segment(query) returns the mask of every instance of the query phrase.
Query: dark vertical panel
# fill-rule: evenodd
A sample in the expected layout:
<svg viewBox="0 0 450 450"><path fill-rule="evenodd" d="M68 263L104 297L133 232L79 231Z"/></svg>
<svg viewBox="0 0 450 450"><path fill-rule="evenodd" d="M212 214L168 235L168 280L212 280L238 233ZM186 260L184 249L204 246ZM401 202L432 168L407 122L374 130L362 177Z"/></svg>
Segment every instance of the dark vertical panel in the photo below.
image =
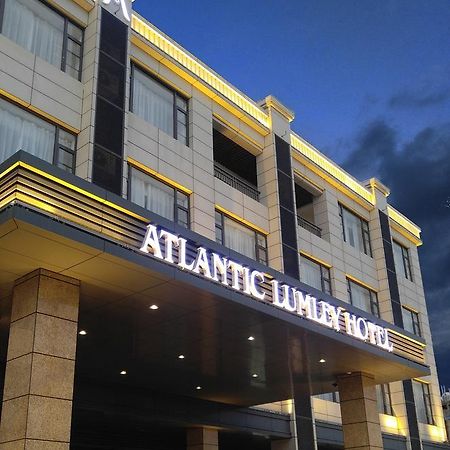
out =
<svg viewBox="0 0 450 450"><path fill-rule="evenodd" d="M379 215L387 272L394 321L395 325L403 328L403 323L402 310L394 260L389 220L388 216L383 212L379 210ZM411 444L411 450L422 450L420 439L419 430L412 385L412 380L405 380L403 383L405 402L407 412L409 432Z"/></svg>
<svg viewBox="0 0 450 450"><path fill-rule="evenodd" d="M120 195L122 190L123 143L124 133L124 119L128 34L128 27L118 19L102 8L101 15L100 48L98 74L94 141L94 151L92 180L95 184Z"/></svg>
<svg viewBox="0 0 450 450"><path fill-rule="evenodd" d="M296 419L298 446L298 450L314 450L315 446L314 441L314 424L311 411L312 406L311 403L311 397L309 392L296 392L294 400Z"/></svg>
<svg viewBox="0 0 450 450"><path fill-rule="evenodd" d="M295 211L295 201L293 193L293 186L290 145L278 136L275 135L278 187L280 206L280 215L282 242L284 272L288 275L298 279L299 277L299 266L297 242L297 235Z"/></svg>
<svg viewBox="0 0 450 450"><path fill-rule="evenodd" d="M0 417L2 410L3 395L6 366L8 345L11 316L12 296L0 299Z"/></svg>

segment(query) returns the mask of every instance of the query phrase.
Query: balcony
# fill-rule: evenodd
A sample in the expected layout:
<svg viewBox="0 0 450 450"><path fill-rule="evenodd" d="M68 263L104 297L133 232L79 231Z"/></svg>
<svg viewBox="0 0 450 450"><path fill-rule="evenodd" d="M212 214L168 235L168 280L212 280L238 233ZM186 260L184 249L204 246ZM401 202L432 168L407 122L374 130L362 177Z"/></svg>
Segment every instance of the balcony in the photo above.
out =
<svg viewBox="0 0 450 450"><path fill-rule="evenodd" d="M298 215L297 216L298 225L319 237L321 237L321 232L322 232L321 228L312 223Z"/></svg>
<svg viewBox="0 0 450 450"><path fill-rule="evenodd" d="M259 192L256 187L228 169L223 166L219 163L215 162L214 165L214 176L222 181L227 184L238 190L244 194L257 201L259 201Z"/></svg>

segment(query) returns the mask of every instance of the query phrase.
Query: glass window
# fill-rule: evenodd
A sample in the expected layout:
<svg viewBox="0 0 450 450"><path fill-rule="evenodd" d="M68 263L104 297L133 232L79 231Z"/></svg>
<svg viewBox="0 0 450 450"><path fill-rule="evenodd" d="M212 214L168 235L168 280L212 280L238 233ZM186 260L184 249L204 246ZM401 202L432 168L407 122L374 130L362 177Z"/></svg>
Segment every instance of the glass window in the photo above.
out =
<svg viewBox="0 0 450 450"><path fill-rule="evenodd" d="M344 241L348 243L353 247L362 252L372 257L368 222L351 212L340 204L339 207Z"/></svg>
<svg viewBox="0 0 450 450"><path fill-rule="evenodd" d="M189 199L188 195L165 183L137 169L130 167L130 186L129 197L131 201L165 218L175 222L189 229Z"/></svg>
<svg viewBox="0 0 450 450"><path fill-rule="evenodd" d="M349 279L348 280L348 291L351 304L365 311L373 314L379 317L380 316L379 309L378 301L376 292L373 291Z"/></svg>
<svg viewBox="0 0 450 450"><path fill-rule="evenodd" d="M393 241L393 251L394 255L395 267L397 275L402 276L412 281L412 276L411 267L408 249L395 241Z"/></svg>
<svg viewBox="0 0 450 450"><path fill-rule="evenodd" d="M187 100L135 66L133 66L132 73L132 94L131 111L163 131L188 145L188 115Z"/></svg>
<svg viewBox="0 0 450 450"><path fill-rule="evenodd" d="M413 380L412 382L413 386L414 397L417 415L417 418L420 423L430 424L434 424L432 409L431 400L430 388L428 384Z"/></svg>
<svg viewBox="0 0 450 450"><path fill-rule="evenodd" d="M378 410L382 414L393 415L393 411L392 406L390 390L389 384L384 384L382 385L376 385L377 402Z"/></svg>
<svg viewBox="0 0 450 450"><path fill-rule="evenodd" d="M221 244L233 250L258 261L264 264L267 264L267 243L266 236L234 220L218 211L216 211L216 241Z"/></svg>
<svg viewBox="0 0 450 450"><path fill-rule="evenodd" d="M300 281L326 293L331 295L330 270L329 268L321 264L316 262L309 258L302 255L300 257Z"/></svg>
<svg viewBox="0 0 450 450"><path fill-rule="evenodd" d="M404 329L416 335L421 336L421 331L419 319L419 314L415 311L403 306L402 311Z"/></svg>
<svg viewBox="0 0 450 450"><path fill-rule="evenodd" d="M7 101L0 99L0 162L2 162L19 150L23 150L50 163L53 163L73 173L74 168L76 137L73 135ZM55 147L57 150L55 154Z"/></svg>
<svg viewBox="0 0 450 450"><path fill-rule="evenodd" d="M336 403L339 403L340 401L339 392L335 391L337 392L332 392L315 395L314 397L324 400Z"/></svg>
<svg viewBox="0 0 450 450"><path fill-rule="evenodd" d="M40 1L36 0L5 0L1 31L4 35L29 51L53 65L68 73L79 80L81 72L81 60L83 31L64 17Z"/></svg>

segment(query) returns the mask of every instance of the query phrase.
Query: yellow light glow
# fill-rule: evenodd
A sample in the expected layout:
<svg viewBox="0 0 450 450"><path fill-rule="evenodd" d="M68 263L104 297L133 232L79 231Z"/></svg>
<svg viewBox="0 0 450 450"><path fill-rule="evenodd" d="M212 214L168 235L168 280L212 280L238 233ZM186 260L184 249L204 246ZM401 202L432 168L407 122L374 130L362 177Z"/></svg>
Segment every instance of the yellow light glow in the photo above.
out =
<svg viewBox="0 0 450 450"><path fill-rule="evenodd" d="M411 221L391 206L388 206L387 210L389 218L395 222L400 225L420 241L421 237L420 238L421 229L417 226Z"/></svg>
<svg viewBox="0 0 450 450"><path fill-rule="evenodd" d="M301 154L327 173L343 184L348 188L372 205L375 205L375 198L372 192L369 191L356 180L337 165L323 155L316 149L307 143L297 135L295 133L291 133L291 146Z"/></svg>
<svg viewBox="0 0 450 450"><path fill-rule="evenodd" d="M349 274L346 274L346 278L368 289L374 292L377 292L377 289L376 289L372 286L366 283L361 281L353 276Z"/></svg>
<svg viewBox="0 0 450 450"><path fill-rule="evenodd" d="M128 156L127 161L130 165L135 167L146 173L183 192L188 195L192 194L192 190L189 189L169 178L159 173L145 165Z"/></svg>
<svg viewBox="0 0 450 450"><path fill-rule="evenodd" d="M380 420L380 425L387 428L392 429L398 430L398 422L396 417L394 416L384 414L380 414L379 416Z"/></svg>
<svg viewBox="0 0 450 450"><path fill-rule="evenodd" d="M300 253L300 255L304 256L324 266L331 269L332 265L318 258L317 257L302 250L298 253Z"/></svg>
<svg viewBox="0 0 450 450"><path fill-rule="evenodd" d="M422 342L416 340L410 337L400 333L394 330L390 329L388 329L389 333L391 333L401 337L401 338L406 339L414 343L415 344L424 348L426 347L426 344Z"/></svg>
<svg viewBox="0 0 450 450"><path fill-rule="evenodd" d="M231 212L224 208L219 205L216 204L215 207L216 210L230 217L252 229L265 235L269 235L268 231L267 231L263 229L243 218L234 213Z"/></svg>
<svg viewBox="0 0 450 450"><path fill-rule="evenodd" d="M36 107L29 102L27 102L12 94L0 88L0 95L8 99L30 111L31 111L55 124L60 126L74 134L79 134L80 130L64 122L55 116L51 115L40 109Z"/></svg>
<svg viewBox="0 0 450 450"><path fill-rule="evenodd" d="M270 125L268 115L250 99L245 96L233 87L194 57L175 43L161 33L158 29L133 13L131 23L132 29L169 56L178 63L210 86L263 125L268 128Z"/></svg>

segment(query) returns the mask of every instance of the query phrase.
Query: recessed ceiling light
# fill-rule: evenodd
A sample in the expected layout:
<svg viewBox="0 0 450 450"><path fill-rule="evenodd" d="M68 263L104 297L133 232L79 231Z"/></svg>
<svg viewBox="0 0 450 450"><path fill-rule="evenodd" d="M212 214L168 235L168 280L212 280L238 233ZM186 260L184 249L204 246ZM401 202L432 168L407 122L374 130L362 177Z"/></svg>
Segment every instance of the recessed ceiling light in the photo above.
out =
<svg viewBox="0 0 450 450"><path fill-rule="evenodd" d="M178 359L185 359L185 356L182 354L181 353L178 357Z"/></svg>
<svg viewBox="0 0 450 450"><path fill-rule="evenodd" d="M248 339L250 341L254 341L255 339L253 336L249 336Z"/></svg>
<svg viewBox="0 0 450 450"><path fill-rule="evenodd" d="M350 371L346 373L348 374L346 375L351 375L353 373Z"/></svg>
<svg viewBox="0 0 450 450"><path fill-rule="evenodd" d="M324 363L327 361L325 359L321 358L319 361L319 363Z"/></svg>
<svg viewBox="0 0 450 450"><path fill-rule="evenodd" d="M155 310L159 309L158 305L154 304L150 306L149 309L154 310Z"/></svg>
<svg viewBox="0 0 450 450"><path fill-rule="evenodd" d="M196 386L196 390L200 390L203 388L200 386Z"/></svg>
<svg viewBox="0 0 450 450"><path fill-rule="evenodd" d="M258 374L255 373L253 374L252 375L253 378L258 378Z"/></svg>
<svg viewBox="0 0 450 450"><path fill-rule="evenodd" d="M79 333L79 335L83 335L81 336L87 335L87 332L84 330L80 330Z"/></svg>
<svg viewBox="0 0 450 450"><path fill-rule="evenodd" d="M126 370L122 370L120 373L120 375L126 375L127 373L127 371Z"/></svg>

